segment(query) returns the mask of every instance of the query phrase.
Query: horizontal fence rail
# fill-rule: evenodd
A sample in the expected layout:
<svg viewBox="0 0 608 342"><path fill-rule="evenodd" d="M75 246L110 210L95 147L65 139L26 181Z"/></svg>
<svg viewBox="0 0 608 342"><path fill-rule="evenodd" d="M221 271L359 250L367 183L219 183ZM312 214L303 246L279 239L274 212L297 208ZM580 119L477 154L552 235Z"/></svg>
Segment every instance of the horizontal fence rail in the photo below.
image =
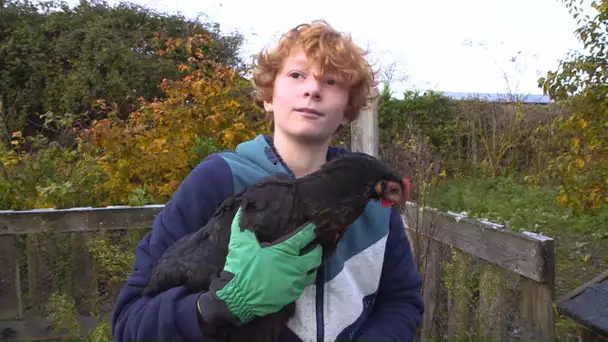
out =
<svg viewBox="0 0 608 342"><path fill-rule="evenodd" d="M493 340L554 339L553 293L555 272L553 238L527 232L519 233L505 230L503 226L490 222L473 220L458 214L420 207L410 202L402 211L403 222L423 278L423 291L425 310L420 335L420 339L480 339ZM148 205L139 207L121 206L96 208L44 209L21 211L0 211L0 306L0 333L8 332L9 339L45 339L54 336L47 317L49 313L42 309L52 298L50 290L63 286L62 279L70 276L54 272L50 265L55 254L70 254L74 269L70 274L75 278L69 287L78 309L77 322L90 331L95 328L90 313L93 307L105 306L105 313L109 311L124 279L114 279L113 290L99 290L101 285L111 283L109 279L92 280L94 270L99 268L99 263L84 246L97 234L124 234L129 231L151 229L154 219L165 205ZM46 236L67 235L73 236L66 248L58 251L55 240L39 237L40 233ZM84 299L104 297L105 303L90 303ZM117 245L126 238L122 235L112 239Z"/></svg>
<svg viewBox="0 0 608 342"><path fill-rule="evenodd" d="M421 339L462 340L549 340L555 339L555 329L553 305L555 269L554 256L554 239L530 232L519 233L506 230L504 226L495 223L470 219L463 215L409 204L404 211L402 218L419 267L423 275L423 292L425 308L421 330Z"/></svg>

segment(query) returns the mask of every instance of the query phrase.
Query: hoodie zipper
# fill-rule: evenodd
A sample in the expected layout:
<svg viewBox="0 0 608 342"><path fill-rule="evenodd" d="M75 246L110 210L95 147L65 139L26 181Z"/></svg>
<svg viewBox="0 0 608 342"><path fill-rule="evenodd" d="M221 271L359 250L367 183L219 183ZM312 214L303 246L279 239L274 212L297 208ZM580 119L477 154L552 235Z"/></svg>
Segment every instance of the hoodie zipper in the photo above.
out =
<svg viewBox="0 0 608 342"><path fill-rule="evenodd" d="M324 296L324 278L325 269L323 264L318 268L315 282L316 284L316 316L317 338L317 342L324 342L324 318L323 314ZM265 151L266 155L273 164L281 163L290 178L296 179L295 174L287 166L278 155L272 143L272 140L266 139L269 146Z"/></svg>
<svg viewBox="0 0 608 342"><path fill-rule="evenodd" d="M316 312L317 334L317 342L321 342L324 341L324 326L323 307L324 303L323 299L324 295L324 267L322 264L318 269L317 273L316 282Z"/></svg>

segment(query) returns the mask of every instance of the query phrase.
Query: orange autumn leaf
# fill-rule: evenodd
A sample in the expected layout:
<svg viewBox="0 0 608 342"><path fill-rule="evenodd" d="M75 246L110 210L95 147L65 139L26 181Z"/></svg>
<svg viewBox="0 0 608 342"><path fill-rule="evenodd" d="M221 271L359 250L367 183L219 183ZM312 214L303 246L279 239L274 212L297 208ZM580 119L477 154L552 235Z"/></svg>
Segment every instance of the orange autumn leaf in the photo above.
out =
<svg viewBox="0 0 608 342"><path fill-rule="evenodd" d="M192 37L186 40L175 39L167 41L166 53L171 53L184 44L191 44L190 51L193 55L189 63L176 66L179 71L185 73L180 80L163 79L159 85L164 94L163 100L142 101L126 120L114 118L93 125L90 132L96 139L87 139L91 149L101 148L103 155L97 162L110 175L103 186L107 191L110 201L126 203L138 188L145 188L147 193L160 201L167 199L196 164L210 153L220 150L233 149L240 143L268 130L262 118L263 112L248 95L250 84L236 72L211 60L200 59L200 55L194 55L208 37Z"/></svg>

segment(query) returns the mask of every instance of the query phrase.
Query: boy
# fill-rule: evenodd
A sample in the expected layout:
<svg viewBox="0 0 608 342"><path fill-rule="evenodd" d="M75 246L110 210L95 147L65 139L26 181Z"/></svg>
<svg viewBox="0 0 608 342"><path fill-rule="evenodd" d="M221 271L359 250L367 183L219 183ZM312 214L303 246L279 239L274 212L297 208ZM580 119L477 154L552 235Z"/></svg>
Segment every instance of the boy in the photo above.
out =
<svg viewBox="0 0 608 342"><path fill-rule="evenodd" d="M202 227L225 198L269 174L283 172L293 177L300 177L316 170L328 160L347 151L329 146L331 138L340 128L356 119L361 108L368 101L369 91L374 84L374 75L361 50L348 38L321 21L299 26L287 33L273 51L260 53L254 84L273 125L273 137L260 136L238 146L236 151L210 155L189 174L155 220L152 231L141 240L136 249L134 268L119 296L112 317L112 329L115 340L222 340L222 332L250 319L253 313L262 314L269 313L268 306L280 307L297 298L297 313L282 331L282 341L312 340L405 341L414 339L423 311L420 289L421 280L416 268L399 213L370 202L364 213L349 229L341 241L334 257L325 265L313 271L320 264L320 253L286 255L287 243L305 245L311 238L311 226L305 227L294 237L273 248L263 248L265 256L245 255L238 257L239 250L230 250L233 262L208 292L187 295L181 285L151 298L144 298L141 294L149 279L152 266L169 245L181 237ZM259 273L272 278L261 285Z"/></svg>

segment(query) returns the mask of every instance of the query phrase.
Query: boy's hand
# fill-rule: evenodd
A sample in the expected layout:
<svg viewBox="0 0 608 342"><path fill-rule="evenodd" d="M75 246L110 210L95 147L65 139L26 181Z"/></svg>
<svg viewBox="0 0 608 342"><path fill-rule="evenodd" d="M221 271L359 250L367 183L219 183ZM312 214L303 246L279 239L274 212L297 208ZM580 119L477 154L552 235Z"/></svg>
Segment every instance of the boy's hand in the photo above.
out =
<svg viewBox="0 0 608 342"><path fill-rule="evenodd" d="M297 300L305 288L313 282L316 276L316 270L321 262L322 250L319 245L305 254L300 255L301 250L308 244L315 239L315 226L311 224L303 226L292 235L275 242L269 246L261 247L253 232L249 230L241 230L239 225L241 214L240 208L232 221L231 234L227 258L224 269L218 281L223 284L216 288L216 296L223 301L231 312L244 324L257 316L263 316L278 311L286 305Z"/></svg>

